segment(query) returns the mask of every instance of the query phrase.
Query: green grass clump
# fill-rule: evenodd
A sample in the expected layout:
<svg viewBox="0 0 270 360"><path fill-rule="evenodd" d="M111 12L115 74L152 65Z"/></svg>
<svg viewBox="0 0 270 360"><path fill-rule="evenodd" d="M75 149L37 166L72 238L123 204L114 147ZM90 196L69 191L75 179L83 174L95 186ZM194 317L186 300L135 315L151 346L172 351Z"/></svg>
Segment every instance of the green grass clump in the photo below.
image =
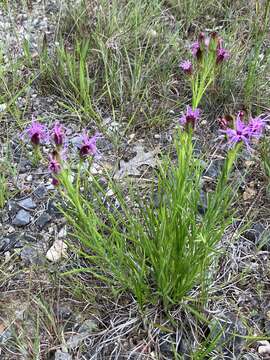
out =
<svg viewBox="0 0 270 360"><path fill-rule="evenodd" d="M260 58L264 51L263 46L267 36L269 30L270 18L270 0L266 0L263 4L258 1L256 1L255 13L252 30L251 41L252 48L247 59L247 74L246 79L244 85L244 91L246 103L248 106L252 100L258 100L258 87L260 83L257 79L261 80L259 73L263 67L263 62ZM263 58L268 57L264 55ZM266 63L269 62L267 58Z"/></svg>
<svg viewBox="0 0 270 360"><path fill-rule="evenodd" d="M262 142L260 146L260 156L261 166L264 173L266 177L267 181L267 187L269 194L270 192L270 140L266 137L265 137Z"/></svg>
<svg viewBox="0 0 270 360"><path fill-rule="evenodd" d="M166 22L166 18L162 14L162 3L158 0L154 0L149 2L132 0L128 2L115 0L109 4L105 1L101 0L95 8L91 1L82 1L78 8L70 10L63 20L62 31L58 31L59 43L50 59L46 58L41 63L41 82L47 89L51 86L61 98L61 102L73 110L79 111L85 118L91 117L96 121L100 120L100 110L108 111L115 118L125 118L126 122L131 124L135 118L145 119L168 112L168 108L164 110L164 105L173 85L172 70L178 62L181 49L178 39L178 33L181 29L181 25L177 24L174 32Z"/></svg>
<svg viewBox="0 0 270 360"><path fill-rule="evenodd" d="M237 152L236 148L229 153L215 190L208 195L208 204L204 214L200 213L202 170L200 160L194 157L192 137L184 132L176 142L178 160L175 165L167 156L163 161L158 177L158 205L153 200L141 201L130 191L130 195L133 203L128 205L123 193L117 185L111 183L110 186L114 191L121 207L116 207L114 203L106 198L106 191L101 188L96 181L92 181L90 201L80 190L80 180L75 186L71 182L68 173L63 172L59 179L65 190L63 194L67 206L63 213L74 229L74 236L82 243L82 254L89 260L90 266L87 270L93 273L101 279L117 287L131 291L141 306L150 303L154 303L161 299L165 308L180 302L196 284L201 286L202 298L206 295L209 278L209 268L216 256L215 249L231 219L229 210L233 195L232 189L226 184Z"/></svg>
<svg viewBox="0 0 270 360"><path fill-rule="evenodd" d="M9 197L9 191L7 181L6 175L2 174L0 176L0 208L1 210L4 206Z"/></svg>

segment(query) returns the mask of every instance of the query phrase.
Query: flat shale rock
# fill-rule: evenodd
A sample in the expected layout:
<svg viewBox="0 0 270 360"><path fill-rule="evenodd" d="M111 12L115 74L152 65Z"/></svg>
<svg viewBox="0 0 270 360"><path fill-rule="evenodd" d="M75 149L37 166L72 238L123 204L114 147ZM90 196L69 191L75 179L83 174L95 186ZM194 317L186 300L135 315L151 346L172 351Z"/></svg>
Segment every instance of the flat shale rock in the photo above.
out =
<svg viewBox="0 0 270 360"><path fill-rule="evenodd" d="M29 224L31 219L31 217L28 211L22 209L20 210L19 210L15 217L12 221L12 224L18 226L24 226Z"/></svg>
<svg viewBox="0 0 270 360"><path fill-rule="evenodd" d="M26 210L30 210L35 209L37 205L36 204L30 196L29 198L28 198L18 201L18 205L24 209Z"/></svg>
<svg viewBox="0 0 270 360"><path fill-rule="evenodd" d="M45 212L39 216L36 222L36 225L40 228L42 228L51 221L52 217L47 213Z"/></svg>

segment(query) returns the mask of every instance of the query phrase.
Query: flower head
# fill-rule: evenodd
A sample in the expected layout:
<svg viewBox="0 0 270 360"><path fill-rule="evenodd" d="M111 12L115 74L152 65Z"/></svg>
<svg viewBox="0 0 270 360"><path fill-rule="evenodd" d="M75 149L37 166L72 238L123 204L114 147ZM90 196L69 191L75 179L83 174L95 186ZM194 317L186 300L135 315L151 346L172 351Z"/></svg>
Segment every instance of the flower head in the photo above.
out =
<svg viewBox="0 0 270 360"><path fill-rule="evenodd" d="M49 167L48 167L50 172L54 174L59 174L61 170L61 165L58 161L54 156L50 155L49 158L50 162L49 163Z"/></svg>
<svg viewBox="0 0 270 360"><path fill-rule="evenodd" d="M211 32L210 36L212 37L210 38L216 41L218 41L220 39L217 32L216 31L212 31L214 32Z"/></svg>
<svg viewBox="0 0 270 360"><path fill-rule="evenodd" d="M60 173L61 169L61 165L58 160L55 156L55 154L51 155L49 155L49 160L50 160L48 168L49 168L49 170L52 174L52 184L55 186L59 185L59 180L54 176Z"/></svg>
<svg viewBox="0 0 270 360"><path fill-rule="evenodd" d="M210 43L210 39L211 40L209 36L205 36L207 35L203 32L200 32L198 36L198 43L204 47L208 48Z"/></svg>
<svg viewBox="0 0 270 360"><path fill-rule="evenodd" d="M245 114L244 110L240 110L237 115L242 121L243 119L245 115Z"/></svg>
<svg viewBox="0 0 270 360"><path fill-rule="evenodd" d="M225 49L221 47L217 49L217 52L216 63L219 64L229 59L230 55L229 51L228 51Z"/></svg>
<svg viewBox="0 0 270 360"><path fill-rule="evenodd" d="M201 111L201 110L197 108L193 110L192 107L191 108L188 104L187 108L186 113L182 115L182 116L179 120L180 124L185 126L187 127L191 125L192 128L194 128L196 123L200 117Z"/></svg>
<svg viewBox="0 0 270 360"><path fill-rule="evenodd" d="M221 129L226 130L229 126L230 128L233 121L233 117L230 115L226 115L218 119L219 125Z"/></svg>
<svg viewBox="0 0 270 360"><path fill-rule="evenodd" d="M65 138L65 130L62 125L58 122L56 122L53 128L52 133L52 138L55 143L56 146L63 146Z"/></svg>
<svg viewBox="0 0 270 360"><path fill-rule="evenodd" d="M85 158L90 155L91 156L92 156L96 155L97 151L96 143L97 139L101 136L98 133L94 135L91 139L85 131L81 136L80 139L80 144L78 145L79 151L81 158Z"/></svg>
<svg viewBox="0 0 270 360"><path fill-rule="evenodd" d="M201 50L199 41L195 41L192 45L191 43L191 47L190 47L192 55L198 59L200 59L202 55L202 51Z"/></svg>
<svg viewBox="0 0 270 360"><path fill-rule="evenodd" d="M192 70L193 70L192 64L190 60L184 60L184 61L180 63L180 67L185 73L190 75L192 74Z"/></svg>
<svg viewBox="0 0 270 360"><path fill-rule="evenodd" d="M248 125L250 136L252 136L256 138L260 138L262 136L266 123L266 119L264 119L259 116L258 117L252 118L250 118Z"/></svg>
<svg viewBox="0 0 270 360"><path fill-rule="evenodd" d="M239 111L237 115L234 128L227 128L221 131L227 138L230 147L237 143L242 142L246 145L249 150L250 148L250 143L253 138L258 139L263 135L263 131L265 127L267 119L260 116L254 118L250 118L248 123L244 123L243 119L244 117L244 111Z"/></svg>
<svg viewBox="0 0 270 360"><path fill-rule="evenodd" d="M54 177L52 177L52 185L57 186L60 184L60 181Z"/></svg>
<svg viewBox="0 0 270 360"><path fill-rule="evenodd" d="M249 142L250 144L250 130L248 126L241 119L238 112L235 124L235 128L228 128L225 130L221 130L227 137L228 143L230 147L234 146L236 143L243 142L248 148L250 147Z"/></svg>
<svg viewBox="0 0 270 360"><path fill-rule="evenodd" d="M39 144L47 142L48 138L48 135L47 128L39 122L35 121L34 117L33 116L31 125L27 128L25 130L22 134L22 138L23 137L26 135L30 140L33 145L36 146L41 145Z"/></svg>

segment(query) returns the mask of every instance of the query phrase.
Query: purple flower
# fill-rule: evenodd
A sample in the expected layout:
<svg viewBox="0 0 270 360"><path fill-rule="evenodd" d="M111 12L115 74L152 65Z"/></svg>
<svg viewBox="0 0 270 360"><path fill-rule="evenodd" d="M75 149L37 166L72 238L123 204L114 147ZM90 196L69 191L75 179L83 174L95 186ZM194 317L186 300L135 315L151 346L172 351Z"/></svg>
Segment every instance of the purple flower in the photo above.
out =
<svg viewBox="0 0 270 360"><path fill-rule="evenodd" d="M49 157L50 161L49 166L49 171L54 174L59 174L61 170L61 166L57 159L51 155Z"/></svg>
<svg viewBox="0 0 270 360"><path fill-rule="evenodd" d="M25 130L22 134L22 137L26 136L25 135L30 139L31 143L35 146L37 146L48 141L48 134L47 129L45 126L34 120L34 118L33 116L31 125L27 128Z"/></svg>
<svg viewBox="0 0 270 360"><path fill-rule="evenodd" d="M200 32L199 37L198 35L198 40L199 44L203 46L205 49L205 47L208 48L210 43L210 39L211 41L210 37L206 36L204 32Z"/></svg>
<svg viewBox="0 0 270 360"><path fill-rule="evenodd" d="M222 48L218 48L217 51L216 63L219 64L228 59L229 59L230 55L230 53L225 49L221 47Z"/></svg>
<svg viewBox="0 0 270 360"><path fill-rule="evenodd" d="M228 143L230 147L234 146L237 143L242 142L248 147L246 148L250 148L249 144L250 140L250 130L248 125L247 125L243 122L238 113L236 120L234 129L230 128L228 128L225 130L221 130L221 132L225 134L227 137Z"/></svg>
<svg viewBox="0 0 270 360"><path fill-rule="evenodd" d="M206 37L204 32L200 32L198 36L198 41L200 44L204 42Z"/></svg>
<svg viewBox="0 0 270 360"><path fill-rule="evenodd" d="M57 147L58 146L63 146L65 138L65 130L62 125L58 122L56 122L53 128L52 133L52 137Z"/></svg>
<svg viewBox="0 0 270 360"><path fill-rule="evenodd" d="M194 129L196 123L200 117L201 111L201 110L197 108L193 110L192 107L191 108L188 104L187 108L186 113L182 115L182 116L179 120L180 124L186 126L187 128L190 124Z"/></svg>
<svg viewBox="0 0 270 360"><path fill-rule="evenodd" d="M90 155L91 156L92 156L96 155L97 151L96 142L97 140L100 136L100 134L95 134L91 139L85 131L81 136L80 138L79 151L81 158L84 158Z"/></svg>
<svg viewBox="0 0 270 360"><path fill-rule="evenodd" d="M240 120L244 120L243 119L245 115L245 112L242 110L240 110L237 115L240 119Z"/></svg>
<svg viewBox="0 0 270 360"><path fill-rule="evenodd" d="M226 136L230 147L237 143L242 142L246 145L250 151L250 143L253 138L258 139L263 135L263 131L266 125L267 117L263 118L260 116L253 118L251 117L247 125L244 121L243 123L244 111L239 111L236 118L235 127L233 128L229 128L220 131Z"/></svg>
<svg viewBox="0 0 270 360"><path fill-rule="evenodd" d="M52 177L52 185L57 186L60 184L59 180L54 177Z"/></svg>
<svg viewBox="0 0 270 360"><path fill-rule="evenodd" d="M56 160L55 153L54 155L50 155L49 158L50 160L49 167L48 167L50 172L53 174L52 179L52 184L55 186L59 185L59 180L53 175L56 175L60 173L61 169L61 165L57 159Z"/></svg>
<svg viewBox="0 0 270 360"><path fill-rule="evenodd" d="M226 115L218 119L219 125L221 129L226 130L229 126L230 128L232 121L233 123L233 117L230 115Z"/></svg>
<svg viewBox="0 0 270 360"><path fill-rule="evenodd" d="M204 44L206 48L209 48L210 43L211 39L208 37L207 36L204 40Z"/></svg>
<svg viewBox="0 0 270 360"><path fill-rule="evenodd" d="M202 55L202 51L201 50L199 41L195 41L192 45L191 43L191 51L192 55L198 59L200 59Z"/></svg>
<svg viewBox="0 0 270 360"><path fill-rule="evenodd" d="M266 123L266 119L262 119L259 115L258 117L252 118L250 118L248 125L250 136L257 138L259 138L262 136Z"/></svg>
<svg viewBox="0 0 270 360"><path fill-rule="evenodd" d="M190 60L184 60L184 61L180 63L180 67L185 73L190 75L192 74L192 70L193 70L192 64Z"/></svg>

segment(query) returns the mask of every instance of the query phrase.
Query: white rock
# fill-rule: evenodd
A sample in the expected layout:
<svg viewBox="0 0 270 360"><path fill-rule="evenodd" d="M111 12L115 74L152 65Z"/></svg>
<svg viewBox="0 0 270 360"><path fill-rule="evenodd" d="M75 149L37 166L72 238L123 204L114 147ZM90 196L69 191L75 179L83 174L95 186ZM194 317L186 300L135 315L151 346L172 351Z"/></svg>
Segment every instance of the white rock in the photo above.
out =
<svg viewBox="0 0 270 360"><path fill-rule="evenodd" d="M0 104L0 112L4 112L6 110L7 106L7 104L3 103L4 104Z"/></svg>
<svg viewBox="0 0 270 360"><path fill-rule="evenodd" d="M67 233L67 229L65 225L64 227L61 228L58 234L58 238L60 239L61 238L66 238Z"/></svg>
<svg viewBox="0 0 270 360"><path fill-rule="evenodd" d="M55 240L53 244L49 250L47 251L46 256L47 259L53 262L57 262L58 261L63 257L67 257L67 245L62 240L58 239L59 240Z"/></svg>
<svg viewBox="0 0 270 360"><path fill-rule="evenodd" d="M270 355L270 343L267 341L261 341L259 342L261 346L258 347L258 353L261 355Z"/></svg>
<svg viewBox="0 0 270 360"><path fill-rule="evenodd" d="M33 176L32 175L28 175L26 178L27 183L28 182L32 182L33 178Z"/></svg>
<svg viewBox="0 0 270 360"><path fill-rule="evenodd" d="M111 189L110 189L106 192L106 196L110 197L114 195L114 191Z"/></svg>

